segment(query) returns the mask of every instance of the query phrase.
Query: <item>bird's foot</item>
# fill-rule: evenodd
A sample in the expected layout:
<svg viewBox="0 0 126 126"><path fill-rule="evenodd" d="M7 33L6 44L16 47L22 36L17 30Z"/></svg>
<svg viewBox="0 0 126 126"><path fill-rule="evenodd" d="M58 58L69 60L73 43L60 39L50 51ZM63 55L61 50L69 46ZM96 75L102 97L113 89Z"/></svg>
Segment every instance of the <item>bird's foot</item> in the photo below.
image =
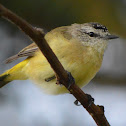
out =
<svg viewBox="0 0 126 126"><path fill-rule="evenodd" d="M51 76L53 77L46 78L45 81L48 82L49 82L56 78L55 76Z"/></svg>
<svg viewBox="0 0 126 126"><path fill-rule="evenodd" d="M75 100L74 104L77 106L81 106L81 102L80 104L78 100Z"/></svg>
<svg viewBox="0 0 126 126"><path fill-rule="evenodd" d="M89 105L87 106L90 107L94 102L94 98L92 98L92 96L90 94L86 94L86 97L87 95Z"/></svg>

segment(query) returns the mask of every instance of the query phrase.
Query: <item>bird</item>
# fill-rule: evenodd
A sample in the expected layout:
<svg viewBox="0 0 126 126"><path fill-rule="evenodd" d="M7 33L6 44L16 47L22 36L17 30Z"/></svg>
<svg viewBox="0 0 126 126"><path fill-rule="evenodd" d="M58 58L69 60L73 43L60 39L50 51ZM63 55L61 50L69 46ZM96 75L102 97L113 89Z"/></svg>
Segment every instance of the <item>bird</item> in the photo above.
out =
<svg viewBox="0 0 126 126"><path fill-rule="evenodd" d="M100 69L103 59L104 53L108 45L109 40L118 38L118 36L110 34L107 28L103 25L99 23L95 22L91 22L87 23L79 24L75 23L69 26L62 26L54 29L49 32L48 31L44 37L47 42L54 52L65 69L71 73L75 80L75 83L81 88L87 84L93 79L96 74ZM26 57L26 59L22 61L10 69L6 71L2 74L0 76L0 86L1 88L10 82L14 81L15 80L26 80L28 79L32 81L42 89L42 91L48 94L56 95L61 94L68 93L68 91L65 87L60 85L61 84L56 84L56 77L54 72L50 66L47 60L41 52L37 45L33 42L33 43L23 49L17 54L11 57L6 60L6 63L9 63L17 59L22 57Z"/></svg>

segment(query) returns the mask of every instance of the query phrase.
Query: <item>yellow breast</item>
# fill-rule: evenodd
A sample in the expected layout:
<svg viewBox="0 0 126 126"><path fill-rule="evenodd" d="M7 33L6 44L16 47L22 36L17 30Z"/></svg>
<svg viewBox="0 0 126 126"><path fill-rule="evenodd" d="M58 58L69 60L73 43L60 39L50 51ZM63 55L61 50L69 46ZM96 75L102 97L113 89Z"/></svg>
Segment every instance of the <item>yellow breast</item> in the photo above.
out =
<svg viewBox="0 0 126 126"><path fill-rule="evenodd" d="M64 37L63 34L55 32L51 33L50 31L45 37L51 47L64 67L67 71L71 72L71 73L75 79L76 84L81 87L85 85L93 78L100 68L102 60L102 54L100 54L94 49L90 47L86 47L82 45L83 44L79 42L69 36L69 39ZM26 68L26 73L29 77L31 80L35 81L36 84L40 85L44 91L50 94L60 94L68 92L64 86L57 85L55 79L48 82L45 81L46 78L49 78L55 75L49 64L46 59L39 50L35 55L29 62Z"/></svg>

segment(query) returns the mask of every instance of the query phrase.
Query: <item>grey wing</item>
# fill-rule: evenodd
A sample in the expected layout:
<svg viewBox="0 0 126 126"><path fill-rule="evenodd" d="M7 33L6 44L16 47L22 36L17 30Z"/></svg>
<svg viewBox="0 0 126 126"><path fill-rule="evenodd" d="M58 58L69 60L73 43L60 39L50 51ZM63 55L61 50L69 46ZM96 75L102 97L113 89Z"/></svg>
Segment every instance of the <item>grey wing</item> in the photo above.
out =
<svg viewBox="0 0 126 126"><path fill-rule="evenodd" d="M23 57L27 57L34 56L34 53L39 49L35 43L33 43L23 49L17 54L13 56L12 56L5 60L6 65L8 63L10 63L19 58Z"/></svg>

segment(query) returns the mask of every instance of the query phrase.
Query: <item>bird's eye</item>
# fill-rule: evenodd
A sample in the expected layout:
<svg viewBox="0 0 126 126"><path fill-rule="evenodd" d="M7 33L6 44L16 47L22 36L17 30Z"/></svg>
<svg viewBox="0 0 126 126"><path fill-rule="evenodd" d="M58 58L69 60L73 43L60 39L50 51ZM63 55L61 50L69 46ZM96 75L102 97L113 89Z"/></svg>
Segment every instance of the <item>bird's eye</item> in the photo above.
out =
<svg viewBox="0 0 126 126"><path fill-rule="evenodd" d="M94 32L90 32L87 34L91 37L94 37L95 33L94 35Z"/></svg>

